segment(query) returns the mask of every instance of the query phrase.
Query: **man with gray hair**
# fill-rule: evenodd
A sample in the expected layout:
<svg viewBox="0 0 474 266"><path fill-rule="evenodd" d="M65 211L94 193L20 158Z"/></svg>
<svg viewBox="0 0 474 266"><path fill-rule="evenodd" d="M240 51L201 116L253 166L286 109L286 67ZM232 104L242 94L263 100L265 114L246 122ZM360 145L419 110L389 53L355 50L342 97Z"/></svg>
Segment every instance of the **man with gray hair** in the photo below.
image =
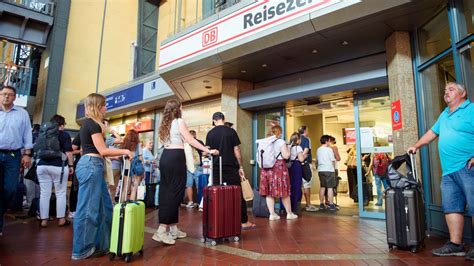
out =
<svg viewBox="0 0 474 266"><path fill-rule="evenodd" d="M438 119L431 129L422 136L408 151L414 153L421 147L430 143L439 137L438 146L442 171L441 191L442 193L442 206L448 226L450 235L450 240L442 247L437 249L433 249L432 252L435 256L464 256L470 260L474 260L474 247L473 243L468 253L465 253L464 246L462 241L464 221L464 214L467 204L468 208L467 214L472 217L474 214L474 105L467 98L467 92L463 85L451 82L446 85L444 92L444 99L448 106L440 115Z"/></svg>

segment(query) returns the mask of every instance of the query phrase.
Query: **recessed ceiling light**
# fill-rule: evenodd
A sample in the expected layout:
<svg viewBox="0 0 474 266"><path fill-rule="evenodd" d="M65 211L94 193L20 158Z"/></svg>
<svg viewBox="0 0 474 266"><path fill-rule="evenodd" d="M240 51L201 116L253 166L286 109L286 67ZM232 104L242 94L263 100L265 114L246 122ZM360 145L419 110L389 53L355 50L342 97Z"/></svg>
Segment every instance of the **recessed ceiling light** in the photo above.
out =
<svg viewBox="0 0 474 266"><path fill-rule="evenodd" d="M211 81L207 80L203 80L203 83L209 83Z"/></svg>
<svg viewBox="0 0 474 266"><path fill-rule="evenodd" d="M345 46L349 44L349 42L344 40L344 41L341 42L341 45Z"/></svg>
<svg viewBox="0 0 474 266"><path fill-rule="evenodd" d="M206 89L211 89L213 87L211 86L205 86Z"/></svg>
<svg viewBox="0 0 474 266"><path fill-rule="evenodd" d="M267 67L267 63L266 65L265 63L261 65L263 68Z"/></svg>
<svg viewBox="0 0 474 266"><path fill-rule="evenodd" d="M239 71L242 73L246 73L248 71L244 70Z"/></svg>
<svg viewBox="0 0 474 266"><path fill-rule="evenodd" d="M317 49L313 49L312 52L313 54L318 53L318 50Z"/></svg>

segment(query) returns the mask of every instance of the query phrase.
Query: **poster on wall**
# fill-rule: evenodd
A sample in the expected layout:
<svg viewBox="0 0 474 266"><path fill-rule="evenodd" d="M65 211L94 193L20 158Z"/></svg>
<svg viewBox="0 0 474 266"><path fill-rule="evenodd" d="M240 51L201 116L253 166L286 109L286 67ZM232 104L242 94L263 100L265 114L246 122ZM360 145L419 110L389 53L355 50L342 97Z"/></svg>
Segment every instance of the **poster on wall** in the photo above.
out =
<svg viewBox="0 0 474 266"><path fill-rule="evenodd" d="M361 127L360 129L361 147L361 148L372 147L374 146L374 136L373 129L369 127Z"/></svg>
<svg viewBox="0 0 474 266"><path fill-rule="evenodd" d="M391 106L392 122L392 127L393 131L399 130L402 129L402 117L400 100L396 100L398 101L392 102Z"/></svg>
<svg viewBox="0 0 474 266"><path fill-rule="evenodd" d="M356 142L356 133L355 128L344 128L343 130L343 134L344 144L348 145L355 144Z"/></svg>

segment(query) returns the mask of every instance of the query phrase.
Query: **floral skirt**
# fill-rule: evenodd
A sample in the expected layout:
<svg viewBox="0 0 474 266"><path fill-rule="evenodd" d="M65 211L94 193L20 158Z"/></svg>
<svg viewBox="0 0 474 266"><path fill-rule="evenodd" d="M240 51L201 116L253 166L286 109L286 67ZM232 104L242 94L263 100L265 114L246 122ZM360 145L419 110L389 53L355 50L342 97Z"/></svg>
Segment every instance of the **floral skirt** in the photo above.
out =
<svg viewBox="0 0 474 266"><path fill-rule="evenodd" d="M261 169L260 186L259 192L261 196L270 196L276 198L283 197L288 197L290 194L291 185L290 187L290 179L287 167L286 168L285 160L277 160L273 168L269 169Z"/></svg>

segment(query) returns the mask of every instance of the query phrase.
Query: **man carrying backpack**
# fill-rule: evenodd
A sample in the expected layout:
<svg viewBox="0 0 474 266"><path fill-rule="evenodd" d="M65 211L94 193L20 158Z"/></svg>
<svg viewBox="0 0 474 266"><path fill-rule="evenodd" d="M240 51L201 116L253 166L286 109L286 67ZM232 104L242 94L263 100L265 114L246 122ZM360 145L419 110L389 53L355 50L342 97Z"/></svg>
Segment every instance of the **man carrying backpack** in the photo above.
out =
<svg viewBox="0 0 474 266"><path fill-rule="evenodd" d="M212 117L214 128L209 131L206 138L206 145L211 149L218 149L222 159L222 169L223 181L229 185L234 185L241 186L241 179L244 175L241 153L239 145L241 144L240 140L235 130L224 125L225 121L224 113L219 112L215 112ZM242 229L250 229L255 227L255 224L251 223L248 219L246 203L242 196L241 203L241 217ZM219 176L219 162L216 158L213 165L213 178L214 176L213 184L218 184Z"/></svg>
<svg viewBox="0 0 474 266"><path fill-rule="evenodd" d="M370 170L373 170L374 177L377 189L377 201L376 206L382 206L383 202L382 201L382 183L385 191L389 187L387 177L388 164L389 164L391 160L390 156L386 153L377 153L371 155L371 162L368 168L366 175L367 177L370 173Z"/></svg>
<svg viewBox="0 0 474 266"><path fill-rule="evenodd" d="M25 169L30 167L32 154L31 150L33 147L32 141L31 124L28 113L23 109L14 105L16 97L16 88L9 86L4 86L0 92L0 183L0 237L3 233L4 215L6 211L8 204L14 197L19 182L20 166ZM23 156L21 151L23 148Z"/></svg>

